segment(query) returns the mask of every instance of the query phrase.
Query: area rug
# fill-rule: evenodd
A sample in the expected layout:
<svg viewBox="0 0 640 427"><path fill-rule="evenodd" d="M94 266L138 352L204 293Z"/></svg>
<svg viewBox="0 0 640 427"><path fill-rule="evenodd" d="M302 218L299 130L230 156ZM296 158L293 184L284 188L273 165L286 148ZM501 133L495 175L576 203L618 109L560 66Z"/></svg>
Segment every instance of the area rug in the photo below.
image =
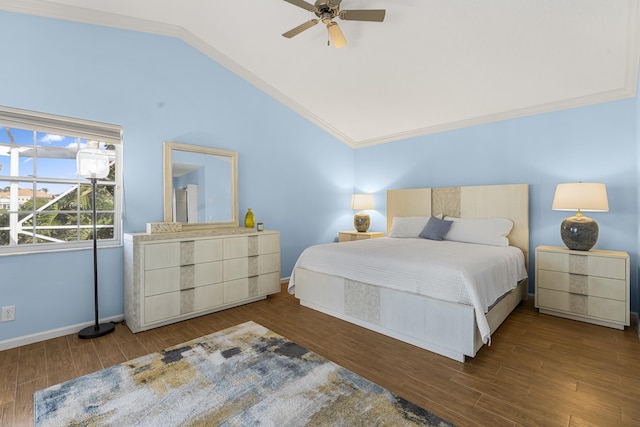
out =
<svg viewBox="0 0 640 427"><path fill-rule="evenodd" d="M36 426L263 426L429 426L448 427L452 424L350 371L306 349L254 322L247 322L231 328L206 336L38 391L34 395L34 413Z"/></svg>

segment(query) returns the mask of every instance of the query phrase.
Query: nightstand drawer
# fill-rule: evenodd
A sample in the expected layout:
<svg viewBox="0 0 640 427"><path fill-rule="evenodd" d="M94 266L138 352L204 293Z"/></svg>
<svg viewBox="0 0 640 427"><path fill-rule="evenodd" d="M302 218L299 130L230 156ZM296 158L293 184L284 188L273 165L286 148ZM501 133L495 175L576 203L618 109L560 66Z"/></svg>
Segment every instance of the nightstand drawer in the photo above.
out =
<svg viewBox="0 0 640 427"><path fill-rule="evenodd" d="M547 270L594 276L604 277L623 280L626 280L625 272L626 260L622 258L617 258L591 255L588 251L585 255L580 254L538 251L537 268Z"/></svg>
<svg viewBox="0 0 640 427"><path fill-rule="evenodd" d="M593 317L616 322L625 322L626 301L622 301L614 300L547 289L541 288L537 288L537 299L539 307L575 314Z"/></svg>
<svg viewBox="0 0 640 427"><path fill-rule="evenodd" d="M622 301L626 301L626 282L623 280L613 279L596 276L589 276L555 271L539 270L537 278L539 288L549 289L577 294L586 295Z"/></svg>

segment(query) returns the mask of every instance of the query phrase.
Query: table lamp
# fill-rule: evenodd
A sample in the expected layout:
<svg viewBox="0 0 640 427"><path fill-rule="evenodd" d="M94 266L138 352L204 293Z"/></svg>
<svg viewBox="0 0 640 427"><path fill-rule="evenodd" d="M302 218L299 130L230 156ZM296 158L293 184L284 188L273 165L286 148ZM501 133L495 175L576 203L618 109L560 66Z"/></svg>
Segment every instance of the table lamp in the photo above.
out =
<svg viewBox="0 0 640 427"><path fill-rule="evenodd" d="M373 195L369 194L353 194L351 201L351 209L360 211L354 215L354 226L358 232L365 232L369 229L370 223L370 217L364 210L374 209L374 200Z"/></svg>
<svg viewBox="0 0 640 427"><path fill-rule="evenodd" d="M570 250L588 251L597 243L599 229L596 221L583 215L581 211L600 212L605 212L609 210L605 183L590 183L578 182L576 183L565 183L557 185L552 207L553 210L570 211L577 211L576 215L565 219L561 225L561 239Z"/></svg>

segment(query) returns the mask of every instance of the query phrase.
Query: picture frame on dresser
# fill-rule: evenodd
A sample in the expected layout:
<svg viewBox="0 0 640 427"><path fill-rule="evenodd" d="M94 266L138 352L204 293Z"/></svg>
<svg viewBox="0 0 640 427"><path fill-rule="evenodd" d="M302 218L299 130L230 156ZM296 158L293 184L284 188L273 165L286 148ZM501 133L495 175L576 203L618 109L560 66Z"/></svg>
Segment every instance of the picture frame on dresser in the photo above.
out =
<svg viewBox="0 0 640 427"><path fill-rule="evenodd" d="M542 313L619 329L630 325L630 258L626 252L602 250L579 251L557 246L538 246L535 251L536 267L535 294L535 306Z"/></svg>

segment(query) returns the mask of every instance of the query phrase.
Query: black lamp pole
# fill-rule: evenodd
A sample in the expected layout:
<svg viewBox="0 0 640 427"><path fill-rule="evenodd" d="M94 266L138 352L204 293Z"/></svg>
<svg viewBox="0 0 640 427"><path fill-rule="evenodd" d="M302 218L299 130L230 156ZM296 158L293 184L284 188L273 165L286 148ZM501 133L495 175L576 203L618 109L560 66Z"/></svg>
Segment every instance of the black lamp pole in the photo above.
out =
<svg viewBox="0 0 640 427"><path fill-rule="evenodd" d="M92 206L93 236L93 251L94 273L94 294L95 316L95 324L81 330L78 334L79 338L84 339L95 338L106 335L114 331L115 327L114 323L107 323L99 324L98 305L98 276L97 253L97 225L96 202L96 186L97 178L92 177L90 180L92 184Z"/></svg>

